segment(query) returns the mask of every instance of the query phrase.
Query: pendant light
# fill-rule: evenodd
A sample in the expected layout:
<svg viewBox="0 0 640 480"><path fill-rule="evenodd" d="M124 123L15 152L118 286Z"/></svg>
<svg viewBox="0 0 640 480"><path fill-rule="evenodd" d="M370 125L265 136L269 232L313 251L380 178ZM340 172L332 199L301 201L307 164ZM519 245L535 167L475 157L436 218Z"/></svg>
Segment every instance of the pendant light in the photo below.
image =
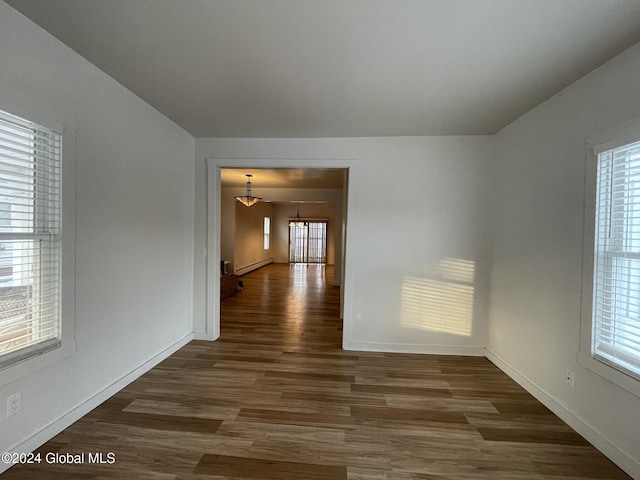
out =
<svg viewBox="0 0 640 480"><path fill-rule="evenodd" d="M247 179L246 186L246 196L235 196L235 199L244 205L249 207L257 203L263 199L260 197L255 197L251 195L251 189L252 185L251 181L252 175L250 174L246 174Z"/></svg>
<svg viewBox="0 0 640 480"><path fill-rule="evenodd" d="M298 202L297 205L297 213L295 219L291 219L289 222L289 226L296 226L300 227L308 225L307 224L307 222L302 220L300 217L299 210L300 202Z"/></svg>

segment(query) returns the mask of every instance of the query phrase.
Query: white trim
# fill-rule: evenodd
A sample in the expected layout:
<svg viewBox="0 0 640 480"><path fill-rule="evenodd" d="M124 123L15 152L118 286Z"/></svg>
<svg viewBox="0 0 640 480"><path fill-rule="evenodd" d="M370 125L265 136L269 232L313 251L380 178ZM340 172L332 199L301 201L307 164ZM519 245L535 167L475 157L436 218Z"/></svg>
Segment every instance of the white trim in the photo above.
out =
<svg viewBox="0 0 640 480"><path fill-rule="evenodd" d="M532 395L539 401L615 463L633 478L640 478L640 463L610 442L592 426L574 414L564 405L553 397L534 382L518 372L515 368L499 356L485 347L485 356L489 360Z"/></svg>
<svg viewBox="0 0 640 480"><path fill-rule="evenodd" d="M198 332L197 338L208 340L216 340L220 334L220 279L219 272L220 258L221 198L221 168L242 169L281 168L324 169L343 169L348 171L347 182L343 189L346 193L347 199L346 209L349 217L345 227L343 284L341 291L341 308L343 320L343 345L347 344L350 338L352 319L353 277L349 266L353 264L357 249L350 249L347 245L357 245L357 230L354 219L357 219L356 192L352 180L359 170L359 160L352 158L226 158L206 157L205 161L207 172L206 205L207 230L206 247L208 252L205 277L206 290L205 303L205 332Z"/></svg>
<svg viewBox="0 0 640 480"><path fill-rule="evenodd" d="M193 334L189 334L155 355L98 392L88 399L72 408L39 430L23 442L7 449L7 452L27 453L33 451L54 437L87 414L115 394L191 341L193 338ZM9 469L13 465L0 462L0 474Z"/></svg>
<svg viewBox="0 0 640 480"><path fill-rule="evenodd" d="M60 278L61 296L61 323L62 331L61 346L2 369L0 380L0 387L18 380L76 354L77 350L75 316L76 268L75 261L76 225L76 147L78 123L77 118L62 115L47 109L28 96L19 96L19 104L9 100L0 85L0 109L51 129L62 134L61 158L62 162L61 191L61 216L62 220L61 241L61 274Z"/></svg>
<svg viewBox="0 0 640 480"><path fill-rule="evenodd" d="M635 118L625 123L592 136L586 143L587 148L596 156L604 151L616 148L627 144L634 143L640 140L640 118Z"/></svg>
<svg viewBox="0 0 640 480"><path fill-rule="evenodd" d="M193 335L193 340L211 341L215 339L210 338L206 333L198 332L194 332Z"/></svg>
<svg viewBox="0 0 640 480"><path fill-rule="evenodd" d="M474 356L484 356L484 347L475 345L468 346L415 344L405 343L385 343L369 342L349 341L344 348L345 350L378 352L401 353L429 354L436 355L451 355Z"/></svg>
<svg viewBox="0 0 640 480"><path fill-rule="evenodd" d="M206 240L207 256L205 279L205 286L206 290L205 299L205 328L204 337L208 340L217 340L220 335L220 278L219 273L221 236L221 168L207 158L206 162L207 178L206 198L207 202L206 214L207 232Z"/></svg>
<svg viewBox="0 0 640 480"><path fill-rule="evenodd" d="M640 382L639 380L624 373L604 362L596 359L591 354L590 347L581 347L577 359L579 364L594 373L597 374L621 388L634 395L640 397Z"/></svg>
<svg viewBox="0 0 640 480"><path fill-rule="evenodd" d="M596 189L598 152L606 151L635 141L640 140L640 118L630 121L620 126L607 130L585 142L585 164L583 220L582 268L581 291L580 338L577 360L580 365L618 386L635 395L640 397L640 381L598 360L594 359L591 351L593 316L593 294L596 200Z"/></svg>
<svg viewBox="0 0 640 480"><path fill-rule="evenodd" d="M5 97L0 92L0 109L54 131L60 134L64 134L64 124L57 120L53 120L56 114L52 114L39 107L24 107L23 105L12 102ZM69 122L74 124L77 122Z"/></svg>

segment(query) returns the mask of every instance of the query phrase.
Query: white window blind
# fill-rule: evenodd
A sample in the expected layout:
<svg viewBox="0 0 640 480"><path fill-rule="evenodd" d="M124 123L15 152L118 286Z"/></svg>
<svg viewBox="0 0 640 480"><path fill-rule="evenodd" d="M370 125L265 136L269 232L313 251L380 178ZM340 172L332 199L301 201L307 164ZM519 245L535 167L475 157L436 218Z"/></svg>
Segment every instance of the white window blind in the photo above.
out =
<svg viewBox="0 0 640 480"><path fill-rule="evenodd" d="M592 341L592 357L636 378L640 378L640 142L598 153L594 269L594 283Z"/></svg>
<svg viewBox="0 0 640 480"><path fill-rule="evenodd" d="M7 366L56 347L60 344L61 335L60 302L60 188L61 134L16 116L0 111L0 369Z"/></svg>

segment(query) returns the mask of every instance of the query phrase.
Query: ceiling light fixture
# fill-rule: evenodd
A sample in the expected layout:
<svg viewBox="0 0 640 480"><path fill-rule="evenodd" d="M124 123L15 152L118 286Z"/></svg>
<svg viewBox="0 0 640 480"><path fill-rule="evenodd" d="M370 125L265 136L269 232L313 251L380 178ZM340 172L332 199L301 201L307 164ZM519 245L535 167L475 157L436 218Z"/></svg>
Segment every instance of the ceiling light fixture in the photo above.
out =
<svg viewBox="0 0 640 480"><path fill-rule="evenodd" d="M252 184L251 182L252 174L246 174L247 179L246 186L246 195L242 196L235 196L234 198L245 206L249 207L257 203L263 199L260 197L256 197L252 196L251 191Z"/></svg>
<svg viewBox="0 0 640 480"><path fill-rule="evenodd" d="M299 210L300 202L298 202L297 205L297 213L295 218L294 219L290 219L289 224L289 226L296 226L300 227L308 225L307 224L307 222L300 218Z"/></svg>

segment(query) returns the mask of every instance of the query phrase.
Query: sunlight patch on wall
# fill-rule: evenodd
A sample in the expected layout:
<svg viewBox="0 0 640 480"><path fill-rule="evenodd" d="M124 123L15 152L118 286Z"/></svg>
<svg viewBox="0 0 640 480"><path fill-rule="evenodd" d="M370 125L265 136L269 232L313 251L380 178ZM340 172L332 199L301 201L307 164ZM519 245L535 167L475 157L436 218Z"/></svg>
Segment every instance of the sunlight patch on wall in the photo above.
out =
<svg viewBox="0 0 640 480"><path fill-rule="evenodd" d="M443 279L470 284L474 284L475 267L475 263L471 261L449 258L444 258L435 269Z"/></svg>
<svg viewBox="0 0 640 480"><path fill-rule="evenodd" d="M406 276L403 281L401 299L402 303L401 312L401 325L406 327L445 333L462 336L471 336L473 312L475 262L457 259L447 258L442 260L436 269L437 275L433 278L421 278L413 276Z"/></svg>

